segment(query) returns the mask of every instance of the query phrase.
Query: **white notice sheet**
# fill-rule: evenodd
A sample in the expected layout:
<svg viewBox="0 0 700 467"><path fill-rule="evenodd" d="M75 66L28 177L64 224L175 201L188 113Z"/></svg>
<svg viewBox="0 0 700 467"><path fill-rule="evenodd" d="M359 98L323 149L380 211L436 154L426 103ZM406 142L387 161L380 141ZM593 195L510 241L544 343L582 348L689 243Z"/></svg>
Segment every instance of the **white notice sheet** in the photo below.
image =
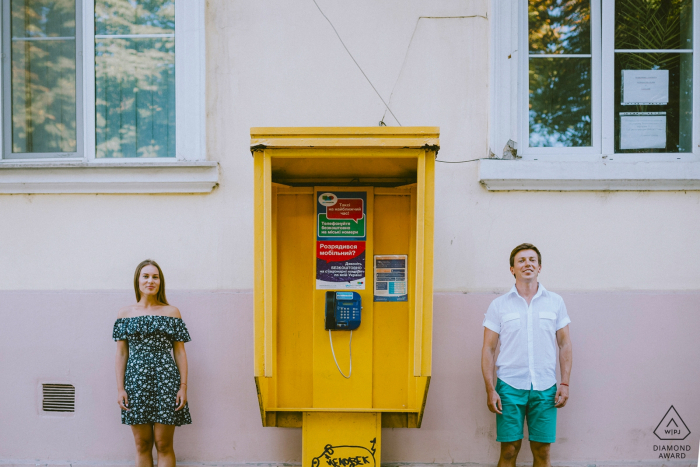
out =
<svg viewBox="0 0 700 467"><path fill-rule="evenodd" d="M666 105L669 100L669 70L622 70L622 105L644 104L647 105Z"/></svg>
<svg viewBox="0 0 700 467"><path fill-rule="evenodd" d="M666 149L666 116L665 112L651 112L649 113L620 113L620 149L651 149L655 148L662 149Z"/></svg>

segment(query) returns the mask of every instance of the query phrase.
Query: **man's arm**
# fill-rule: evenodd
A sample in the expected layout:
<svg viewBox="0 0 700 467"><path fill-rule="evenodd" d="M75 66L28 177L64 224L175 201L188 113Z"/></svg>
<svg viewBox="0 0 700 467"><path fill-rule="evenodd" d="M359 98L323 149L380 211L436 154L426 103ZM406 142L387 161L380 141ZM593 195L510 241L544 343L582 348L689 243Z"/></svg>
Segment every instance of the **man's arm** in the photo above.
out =
<svg viewBox="0 0 700 467"><path fill-rule="evenodd" d="M569 326L567 325L556 332L559 349L559 357L561 376L561 383L568 385L570 380L570 376L572 365L572 347L569 332ZM565 406L569 397L569 386L560 385L555 398L555 407L560 408Z"/></svg>
<svg viewBox="0 0 700 467"><path fill-rule="evenodd" d="M499 334L485 327L484 328L484 338L482 350L482 361L481 359L482 372L486 388L487 396L487 406L491 412L501 414L502 410L501 399L495 389L494 379L495 359L495 352L499 337Z"/></svg>

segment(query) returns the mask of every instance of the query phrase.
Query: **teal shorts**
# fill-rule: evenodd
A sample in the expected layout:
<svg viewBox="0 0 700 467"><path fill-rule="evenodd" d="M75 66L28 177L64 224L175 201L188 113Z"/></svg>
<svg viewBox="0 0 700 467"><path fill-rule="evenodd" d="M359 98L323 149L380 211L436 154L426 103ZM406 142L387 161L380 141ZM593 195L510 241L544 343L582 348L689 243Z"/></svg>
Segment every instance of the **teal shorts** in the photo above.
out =
<svg viewBox="0 0 700 467"><path fill-rule="evenodd" d="M523 427L524 419L527 418L529 440L542 443L555 443L557 410L555 406L555 398L557 390L556 384L550 388L542 391L516 389L498 379L495 391L500 395L502 406L502 414L497 414L497 442L514 442L524 438Z"/></svg>

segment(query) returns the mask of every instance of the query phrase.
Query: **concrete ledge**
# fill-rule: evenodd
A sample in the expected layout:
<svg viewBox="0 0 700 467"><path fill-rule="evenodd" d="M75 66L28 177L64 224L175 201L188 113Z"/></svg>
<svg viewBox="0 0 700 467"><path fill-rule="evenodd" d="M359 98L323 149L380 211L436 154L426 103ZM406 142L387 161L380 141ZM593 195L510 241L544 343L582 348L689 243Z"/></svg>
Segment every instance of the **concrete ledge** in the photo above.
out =
<svg viewBox="0 0 700 467"><path fill-rule="evenodd" d="M111 162L107 163L65 162L6 162L0 163L0 194L74 194L79 193L104 194L209 193L218 185L219 173L218 163L211 161L175 161L173 162Z"/></svg>
<svg viewBox="0 0 700 467"><path fill-rule="evenodd" d="M490 191L683 191L700 190L700 162L622 162L614 161L582 162L514 160L485 160L479 160L478 181Z"/></svg>

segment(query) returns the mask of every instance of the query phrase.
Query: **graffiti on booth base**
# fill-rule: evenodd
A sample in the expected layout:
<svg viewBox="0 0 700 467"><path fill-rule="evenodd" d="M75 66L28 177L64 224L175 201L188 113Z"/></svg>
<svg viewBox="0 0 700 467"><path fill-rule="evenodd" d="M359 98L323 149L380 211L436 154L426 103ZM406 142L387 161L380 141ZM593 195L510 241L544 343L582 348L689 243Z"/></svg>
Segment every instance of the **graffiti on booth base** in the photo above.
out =
<svg viewBox="0 0 700 467"><path fill-rule="evenodd" d="M311 467L353 467L360 466L377 467L374 456L376 451L376 437L370 441L372 447L356 446L349 445L335 446L329 444L325 445L324 450L318 457L313 458Z"/></svg>

